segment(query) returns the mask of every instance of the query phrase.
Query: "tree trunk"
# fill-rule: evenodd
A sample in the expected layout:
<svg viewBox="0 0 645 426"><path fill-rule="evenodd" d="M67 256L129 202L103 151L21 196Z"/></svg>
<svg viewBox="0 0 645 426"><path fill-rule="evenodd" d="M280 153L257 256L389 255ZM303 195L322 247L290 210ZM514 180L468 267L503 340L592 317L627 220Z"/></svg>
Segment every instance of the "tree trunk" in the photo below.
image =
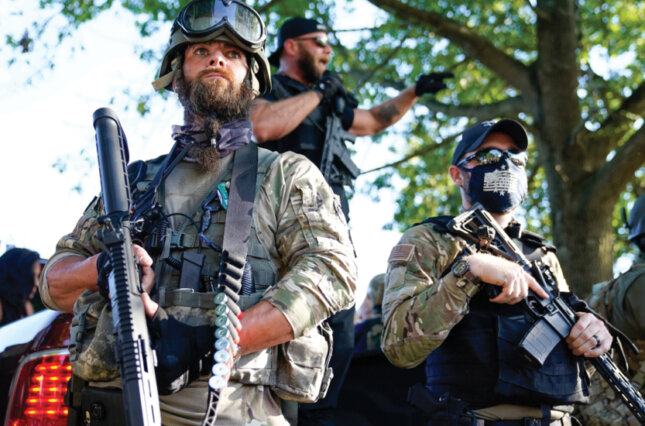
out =
<svg viewBox="0 0 645 426"><path fill-rule="evenodd" d="M613 229L611 221L613 208L613 204L595 205L591 202L587 205L584 197L575 196L571 197L569 192L567 196L560 198L559 202L551 202L554 236L554 242L558 250L558 257L563 267L563 271L571 289L580 297L585 297L589 294L592 284L612 278L613 252Z"/></svg>

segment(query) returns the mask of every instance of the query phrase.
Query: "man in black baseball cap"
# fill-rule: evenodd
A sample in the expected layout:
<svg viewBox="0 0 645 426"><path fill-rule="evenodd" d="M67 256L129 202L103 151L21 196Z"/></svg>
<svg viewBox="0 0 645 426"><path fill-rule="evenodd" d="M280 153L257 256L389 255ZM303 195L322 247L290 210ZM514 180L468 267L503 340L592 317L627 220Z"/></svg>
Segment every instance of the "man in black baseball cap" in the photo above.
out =
<svg viewBox="0 0 645 426"><path fill-rule="evenodd" d="M357 99L344 88L342 81L336 74L327 70L333 50L329 40L330 27L314 19L295 17L285 21L279 30L277 48L268 61L279 70L272 77L273 90L267 95L255 101L251 115L256 139L265 148L280 152L291 151L303 154L320 167L330 116L338 116L342 125L339 129L348 131L350 136L363 136L376 134L397 122L416 102L419 96L428 93L435 93L445 87L444 79L452 77L452 73L433 73L419 77L415 84L400 92L399 95L369 109L359 109ZM335 170L324 176L341 199L343 211L348 219L349 208L343 185L351 185L354 176L348 175L347 170Z"/></svg>
<svg viewBox="0 0 645 426"><path fill-rule="evenodd" d="M389 255L385 283L381 348L387 358L398 367L411 368L425 362L425 381L411 389L409 401L425 413L424 424L521 425L571 425L572 404L587 404L590 394L583 359L601 356L609 351L613 339L602 319L589 312L569 290L554 248L539 234L523 230L518 206L527 193L526 164L527 135L520 123L509 119L479 123L465 131L457 145L449 169L450 177L459 188L464 210L473 207L489 212L499 228L538 268L529 269L486 250L471 250L473 242L451 228L451 216L432 217L407 229ZM549 295L537 280L548 276L549 284L576 313L576 321L566 337L553 346L547 361L539 365L529 364L518 352L519 342L533 326L522 314L518 304L549 299ZM466 225L471 238L477 239L480 230ZM489 292L490 287L497 289L494 295Z"/></svg>
<svg viewBox="0 0 645 426"><path fill-rule="evenodd" d="M473 203L480 202L490 213L510 216L511 212L519 205L526 196L527 190L527 182L525 169L527 161L527 134L520 122L510 119L504 119L497 121L484 121L465 130L454 152L449 171L452 179L461 191L463 208L468 209Z"/></svg>
<svg viewBox="0 0 645 426"><path fill-rule="evenodd" d="M301 17L296 17L286 20L279 30L278 35L277 49L273 54L269 56L269 60L270 64L279 67L280 65L280 58L285 40L290 39L294 39L303 35L317 33L324 33L324 37L326 37L329 31L328 27L313 19L309 19Z"/></svg>

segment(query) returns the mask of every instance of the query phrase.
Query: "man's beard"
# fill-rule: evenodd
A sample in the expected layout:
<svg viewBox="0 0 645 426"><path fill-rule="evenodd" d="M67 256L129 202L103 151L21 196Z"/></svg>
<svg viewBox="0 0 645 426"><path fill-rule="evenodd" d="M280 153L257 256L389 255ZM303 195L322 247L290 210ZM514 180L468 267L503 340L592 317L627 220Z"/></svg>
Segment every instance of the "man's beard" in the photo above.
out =
<svg viewBox="0 0 645 426"><path fill-rule="evenodd" d="M185 81L183 73L179 72L176 80L175 89L181 103L184 107L185 123L194 123L196 115L203 118L203 129L207 140L210 141L218 132L222 124L248 118L251 105L255 95L246 83L241 83L237 90L233 89L230 80L226 80L229 84L222 84L222 81L217 79L209 82L204 82L200 77L210 70L203 70L195 80L189 83ZM215 146L210 145L195 145L188 151L188 156L196 160L203 171L214 172L220 162L220 156Z"/></svg>
<svg viewBox="0 0 645 426"><path fill-rule="evenodd" d="M176 81L175 90L178 95L180 102L184 107L185 121L190 123L195 121L195 116L203 117L203 127L208 139L215 135L222 124L228 123L238 120L248 118L250 109L254 96L253 92L246 83L241 83L239 87L233 89L230 80L226 80L227 84L223 84L222 80L216 79L206 83L200 78L211 70L203 70L193 82L187 83L184 78L183 73L179 72Z"/></svg>
<svg viewBox="0 0 645 426"><path fill-rule="evenodd" d="M298 59L298 64L303 74L304 80L312 84L318 82L322 77L323 71L320 71L316 66L316 59L312 53L305 49L301 49L299 58Z"/></svg>

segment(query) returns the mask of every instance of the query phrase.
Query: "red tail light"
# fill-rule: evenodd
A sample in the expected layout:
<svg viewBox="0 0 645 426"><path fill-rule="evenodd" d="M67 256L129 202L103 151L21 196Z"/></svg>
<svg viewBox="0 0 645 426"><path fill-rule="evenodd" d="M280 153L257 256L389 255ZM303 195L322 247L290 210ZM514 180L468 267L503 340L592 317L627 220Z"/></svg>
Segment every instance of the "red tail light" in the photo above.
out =
<svg viewBox="0 0 645 426"><path fill-rule="evenodd" d="M48 426L59 425L63 426L67 424L68 409L63 399L67 389L67 383L71 376L71 366L69 360L69 355L66 350L51 350L41 353L34 354L26 358L19 368L17 379L12 385L12 391L10 403L8 409L7 426L37 425Z"/></svg>

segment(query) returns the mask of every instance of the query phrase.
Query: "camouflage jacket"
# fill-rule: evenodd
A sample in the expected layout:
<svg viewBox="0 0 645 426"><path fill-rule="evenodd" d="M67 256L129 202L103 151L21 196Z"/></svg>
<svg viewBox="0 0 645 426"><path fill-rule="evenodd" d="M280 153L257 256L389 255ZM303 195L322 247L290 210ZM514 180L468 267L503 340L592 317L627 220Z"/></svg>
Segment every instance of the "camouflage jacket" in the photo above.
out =
<svg viewBox="0 0 645 426"><path fill-rule="evenodd" d="M645 298L645 254L642 253L629 270L612 280L594 285L592 294L588 299L590 307L602 315L614 325L632 339L639 350L639 355L627 350L629 370L626 374L633 384L641 393L645 392L645 310L642 303ZM577 415L586 425L601 426L618 424L637 425L638 421L629 410L614 393L603 379L596 374L591 379L591 393L589 405L579 407Z"/></svg>
<svg viewBox="0 0 645 426"><path fill-rule="evenodd" d="M338 201L317 168L302 156L291 153L281 155L271 164L256 194L252 223L252 227L259 243L269 254L277 272L276 283L263 294L262 298L281 310L293 328L295 336L299 337L334 313L347 308L353 304L357 272L355 255L345 220ZM95 234L99 226L96 219L103 212L99 200L95 200L86 210L71 233L61 238L57 244L55 253L48 262L47 269L54 263L68 256L79 256L88 257L102 251ZM167 213L193 213L189 205L201 202L193 194L201 188L191 187L190 191L184 191L192 200L183 200L178 197ZM40 290L47 307L58 309L48 292L47 280L40 282ZM182 184L176 184L175 189L182 188ZM207 181L214 181L217 176L213 176Z"/></svg>
<svg viewBox="0 0 645 426"><path fill-rule="evenodd" d="M436 232L431 223L422 223L407 230L389 255L383 304L384 330L381 345L383 352L393 364L405 368L411 368L423 362L431 352L441 344L455 325L469 312L469 301L478 292L480 287L464 278L457 278L451 273L444 274L467 244L464 240L449 234ZM550 265L556 276L561 291L569 291L555 254L549 251L542 260Z"/></svg>

